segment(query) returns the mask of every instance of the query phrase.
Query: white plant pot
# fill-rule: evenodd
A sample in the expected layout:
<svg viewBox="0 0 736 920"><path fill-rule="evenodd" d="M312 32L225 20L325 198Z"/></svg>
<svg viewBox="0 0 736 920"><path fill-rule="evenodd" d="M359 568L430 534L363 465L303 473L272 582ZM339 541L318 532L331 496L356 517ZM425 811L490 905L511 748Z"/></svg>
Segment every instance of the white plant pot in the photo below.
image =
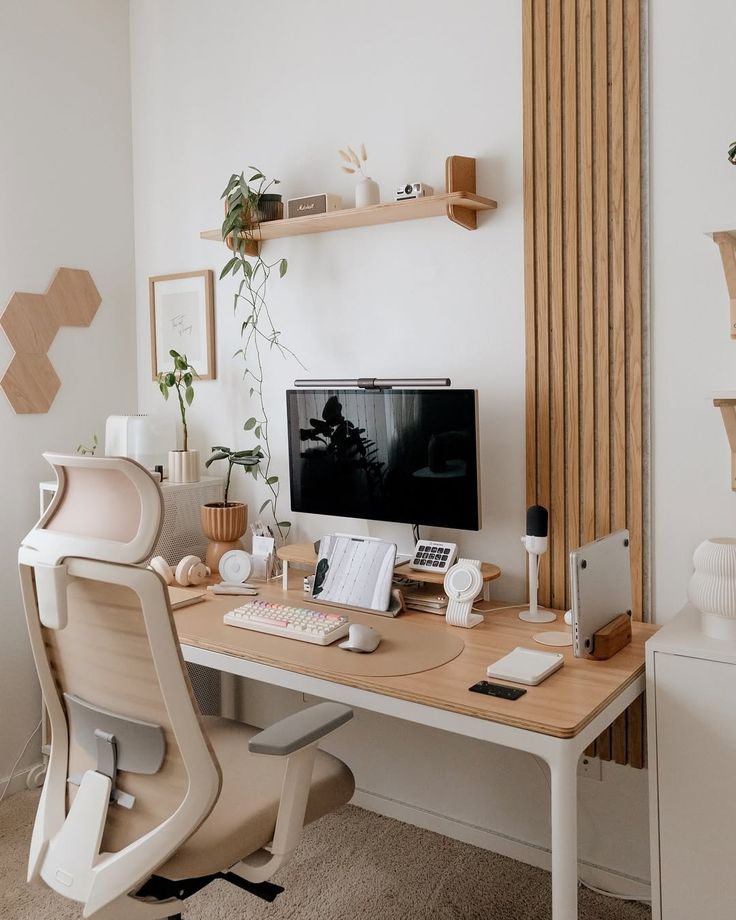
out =
<svg viewBox="0 0 736 920"><path fill-rule="evenodd" d="M200 463L198 450L189 450L185 451L169 451L168 456L169 481L173 483L181 483L198 482L200 479Z"/></svg>
<svg viewBox="0 0 736 920"><path fill-rule="evenodd" d="M693 556L694 572L689 583L688 596L691 602L701 613L701 626L704 633L710 637L730 641L736 641L736 538L718 538L707 539L697 547Z"/></svg>
<svg viewBox="0 0 736 920"><path fill-rule="evenodd" d="M356 208L360 208L372 205L376 205L380 203L380 189L378 183L368 177L363 179L356 184L355 195L355 204Z"/></svg>

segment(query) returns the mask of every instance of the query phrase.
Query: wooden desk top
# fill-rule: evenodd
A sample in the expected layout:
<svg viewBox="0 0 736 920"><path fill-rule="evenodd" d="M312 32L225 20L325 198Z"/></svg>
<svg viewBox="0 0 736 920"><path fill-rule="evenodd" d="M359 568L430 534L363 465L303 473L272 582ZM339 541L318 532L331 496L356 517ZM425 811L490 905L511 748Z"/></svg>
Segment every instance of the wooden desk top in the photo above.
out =
<svg viewBox="0 0 736 920"><path fill-rule="evenodd" d="M395 676L374 676L363 673L346 674L346 653L334 645L324 648L317 664L310 653L308 664L293 652L308 644L270 636L269 651L264 654L261 634L222 625L222 615L248 598L211 596L204 602L173 612L182 644L215 651L330 681L458 713L563 738L575 737L604 707L644 671L644 643L656 630L655 626L634 621L632 643L606 662L574 658L571 648L554 649L566 656L563 667L537 687L528 687L525 695L515 702L468 692L470 685L486 677L486 667L518 646L543 649L531 636L546 629L565 629L561 615L556 623L535 626L520 621L516 615L522 606L493 613L493 604L486 604L486 622L470 630L448 626L443 616L416 612L403 613L395 619L348 611L351 621L369 622L388 640L412 623L424 643L428 635L446 636L448 632L461 638L465 646L456 657L439 666L418 673ZM296 572L287 593L274 581L259 587L259 599L305 607L300 575ZM285 642L291 648L286 660L277 654ZM334 654L335 670L331 667L330 656ZM382 654L380 647L369 658Z"/></svg>

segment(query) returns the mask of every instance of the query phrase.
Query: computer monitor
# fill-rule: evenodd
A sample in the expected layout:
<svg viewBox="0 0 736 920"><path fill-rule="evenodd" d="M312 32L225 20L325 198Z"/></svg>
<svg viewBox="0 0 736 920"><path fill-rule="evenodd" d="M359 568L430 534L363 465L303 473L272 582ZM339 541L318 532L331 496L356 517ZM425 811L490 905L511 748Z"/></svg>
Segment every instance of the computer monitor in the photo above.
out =
<svg viewBox="0 0 736 920"><path fill-rule="evenodd" d="M477 417L477 394L475 390L457 389L422 390L418 389L300 389L287 391L287 411L291 501L292 511L478 531L480 527Z"/></svg>

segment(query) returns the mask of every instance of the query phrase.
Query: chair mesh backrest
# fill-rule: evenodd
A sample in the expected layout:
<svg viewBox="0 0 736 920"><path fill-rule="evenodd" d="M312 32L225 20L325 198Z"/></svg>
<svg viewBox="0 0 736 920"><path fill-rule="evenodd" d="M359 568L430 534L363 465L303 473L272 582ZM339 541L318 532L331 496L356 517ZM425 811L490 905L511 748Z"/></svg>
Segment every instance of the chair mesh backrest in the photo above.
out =
<svg viewBox="0 0 736 920"><path fill-rule="evenodd" d="M188 776L161 691L138 595L128 587L73 577L68 588L68 622L64 629L43 629L45 647L58 693L76 696L103 709L160 725L164 730L166 751L162 769L153 775L118 772L118 784L122 790L136 796L135 808L110 807L102 843L103 851L116 852L158 825L180 805L187 788ZM73 776L96 767L93 759L70 737L68 775ZM69 786L70 802L77 788ZM169 615L162 604L162 616Z"/></svg>
<svg viewBox="0 0 736 920"><path fill-rule="evenodd" d="M52 726L52 754L39 813L50 804L62 824L77 790L65 781L97 765L70 734L64 693L120 716L158 724L164 731L166 750L161 770L151 775L117 771L119 789L136 797L132 810L112 804L108 810L100 852L118 853L169 820L188 797L192 807L183 810L191 820L179 816L173 823L175 833L159 834L159 851L166 856L201 823L215 801L220 785L219 767L204 734L178 643L165 584L154 571L122 563L121 559L146 559L159 533L162 510L159 487L137 463L116 458L51 458L61 484L52 505L23 543L19 555L24 601L33 652ZM56 589L62 593L65 612L55 625L44 625L39 614L39 569L50 566L63 574ZM53 837L53 828L33 832ZM193 791L195 778L202 788Z"/></svg>

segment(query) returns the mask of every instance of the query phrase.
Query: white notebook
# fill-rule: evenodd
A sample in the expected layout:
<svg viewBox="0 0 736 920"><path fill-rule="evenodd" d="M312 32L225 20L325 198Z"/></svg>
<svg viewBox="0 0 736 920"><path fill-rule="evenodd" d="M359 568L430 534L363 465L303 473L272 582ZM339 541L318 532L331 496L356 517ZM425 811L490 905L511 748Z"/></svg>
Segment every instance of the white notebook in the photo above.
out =
<svg viewBox="0 0 736 920"><path fill-rule="evenodd" d="M487 667L487 676L533 686L537 685L561 667L564 661L564 656L560 653L532 650L518 646L512 652Z"/></svg>

